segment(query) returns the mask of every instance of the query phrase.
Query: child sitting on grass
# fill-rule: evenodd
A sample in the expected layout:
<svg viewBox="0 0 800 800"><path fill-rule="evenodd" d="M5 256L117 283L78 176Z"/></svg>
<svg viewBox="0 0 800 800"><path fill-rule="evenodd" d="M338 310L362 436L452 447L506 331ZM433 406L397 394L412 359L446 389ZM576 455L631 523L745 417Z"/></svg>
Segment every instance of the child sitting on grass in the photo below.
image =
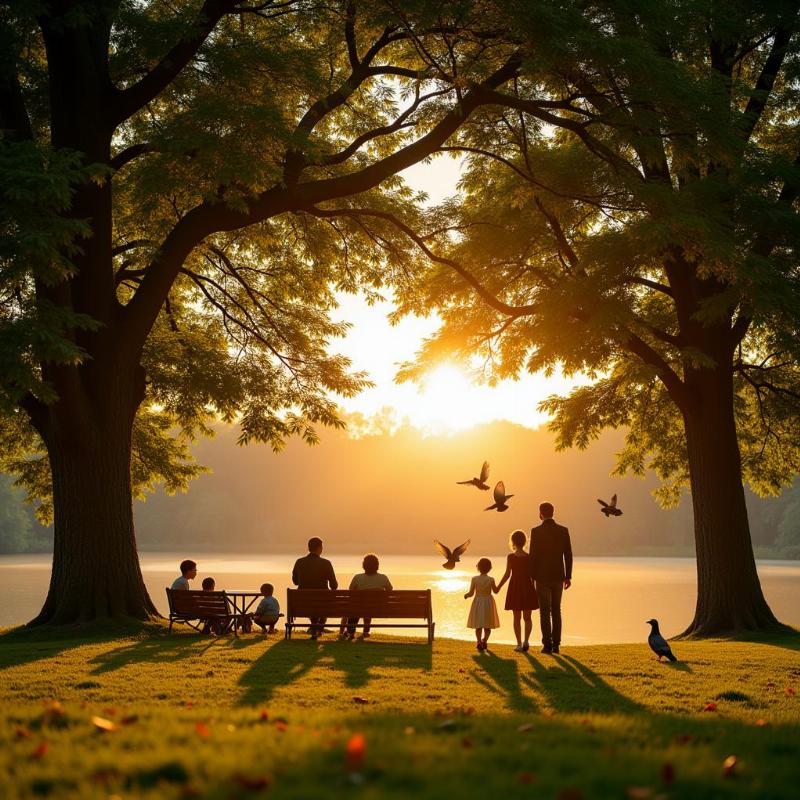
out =
<svg viewBox="0 0 800 800"><path fill-rule="evenodd" d="M260 591L263 597L259 603L253 616L253 620L262 628L262 632L272 634L275 630L275 625L281 615L279 602L273 595L274 589L273 585L269 583L265 583L260 587Z"/></svg>
<svg viewBox="0 0 800 800"><path fill-rule="evenodd" d="M495 581L487 574L491 571L492 563L488 558L481 558L476 565L480 574L472 578L469 591L464 596L465 600L474 595L468 618L467 627L475 629L478 651L487 650L489 637L492 629L501 627L495 602L492 593L498 591Z"/></svg>

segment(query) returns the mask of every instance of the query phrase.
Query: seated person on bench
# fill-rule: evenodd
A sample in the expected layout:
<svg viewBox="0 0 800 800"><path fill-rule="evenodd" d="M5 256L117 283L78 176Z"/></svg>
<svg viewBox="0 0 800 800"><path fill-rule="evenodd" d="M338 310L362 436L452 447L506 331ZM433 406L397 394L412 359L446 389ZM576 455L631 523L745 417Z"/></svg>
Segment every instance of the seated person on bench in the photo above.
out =
<svg viewBox="0 0 800 800"><path fill-rule="evenodd" d="M354 576L349 586L349 590L377 590L390 591L394 588L387 576L378 572L379 566L379 558L374 554L366 554L362 563L363 572ZM358 618L348 618L347 634L350 639L354 639ZM370 618L365 618L362 637L366 638L370 636ZM341 627L340 636L344 636L344 626Z"/></svg>
<svg viewBox="0 0 800 800"><path fill-rule="evenodd" d="M323 546L322 539L313 536L308 542L308 555L297 560L292 573L292 581L300 590L309 589L337 589L338 585L331 562L321 557ZM312 618L309 630L311 638L315 639L323 632L326 618Z"/></svg>

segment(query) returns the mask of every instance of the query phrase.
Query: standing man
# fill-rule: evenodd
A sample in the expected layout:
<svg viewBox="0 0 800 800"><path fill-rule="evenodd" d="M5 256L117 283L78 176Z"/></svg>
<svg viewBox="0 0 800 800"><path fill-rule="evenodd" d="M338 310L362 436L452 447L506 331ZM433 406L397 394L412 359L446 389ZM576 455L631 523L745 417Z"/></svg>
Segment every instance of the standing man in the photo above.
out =
<svg viewBox="0 0 800 800"><path fill-rule="evenodd" d="M568 528L554 522L554 507L550 502L544 502L539 507L539 514L542 524L531 530L531 576L535 581L539 604L543 646L542 653L548 654L559 653L562 627L561 612L561 603L562 591L569 588L571 584L573 558Z"/></svg>
<svg viewBox="0 0 800 800"><path fill-rule="evenodd" d="M300 558L296 561L292 574L292 581L300 589L328 589L333 590L337 589L338 585L331 562L321 557L323 546L322 539L313 536L308 542L308 555ZM311 618L311 626L309 630L312 639L315 639L323 632L326 618Z"/></svg>

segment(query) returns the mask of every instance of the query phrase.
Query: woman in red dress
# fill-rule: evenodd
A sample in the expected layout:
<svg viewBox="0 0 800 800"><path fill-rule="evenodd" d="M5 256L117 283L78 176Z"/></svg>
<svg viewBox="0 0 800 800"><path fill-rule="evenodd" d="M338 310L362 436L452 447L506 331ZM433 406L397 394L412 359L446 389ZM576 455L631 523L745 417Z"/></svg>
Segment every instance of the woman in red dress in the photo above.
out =
<svg viewBox="0 0 800 800"><path fill-rule="evenodd" d="M506 571L498 585L497 592L510 579L506 597L505 610L513 610L514 618L513 626L517 642L516 652L527 652L529 648L529 640L532 628L531 612L539 608L537 595L530 569L530 556L524 549L528 539L524 531L517 530L512 533L510 542L512 551L508 556ZM522 621L524 621L524 641L522 637Z"/></svg>

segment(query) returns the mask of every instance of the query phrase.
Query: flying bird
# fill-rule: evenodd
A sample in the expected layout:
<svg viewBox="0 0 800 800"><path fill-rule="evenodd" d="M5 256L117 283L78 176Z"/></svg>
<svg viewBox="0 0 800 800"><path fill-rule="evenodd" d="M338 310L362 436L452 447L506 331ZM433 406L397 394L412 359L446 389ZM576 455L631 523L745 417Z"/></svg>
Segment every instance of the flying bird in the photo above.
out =
<svg viewBox="0 0 800 800"><path fill-rule="evenodd" d="M472 540L467 540L452 551L440 542L438 540L434 540L434 544L442 556L446 558L446 562L442 565L444 569L452 570L456 563L460 561L460 557L466 550L471 541Z"/></svg>
<svg viewBox="0 0 800 800"><path fill-rule="evenodd" d="M487 511L495 509L499 512L504 512L509 508L505 501L514 496L513 494L506 494L503 480L499 482L495 485L493 494L495 503L483 510Z"/></svg>
<svg viewBox="0 0 800 800"><path fill-rule="evenodd" d="M489 473L489 463L484 460L479 477L474 477L470 480L455 482L460 485L471 485L476 487L481 490L488 491L491 487L486 483Z"/></svg>
<svg viewBox="0 0 800 800"><path fill-rule="evenodd" d="M617 508L617 495L613 494L610 504L598 498L597 502L602 506L601 511L607 518L610 516L619 516L623 513L621 509Z"/></svg>
<svg viewBox="0 0 800 800"><path fill-rule="evenodd" d="M645 622L651 625L651 631L648 637L648 643L650 647L657 656L659 661L664 657L668 658L671 661L675 662L677 659L672 652L670 646L660 633L657 619L651 619Z"/></svg>

